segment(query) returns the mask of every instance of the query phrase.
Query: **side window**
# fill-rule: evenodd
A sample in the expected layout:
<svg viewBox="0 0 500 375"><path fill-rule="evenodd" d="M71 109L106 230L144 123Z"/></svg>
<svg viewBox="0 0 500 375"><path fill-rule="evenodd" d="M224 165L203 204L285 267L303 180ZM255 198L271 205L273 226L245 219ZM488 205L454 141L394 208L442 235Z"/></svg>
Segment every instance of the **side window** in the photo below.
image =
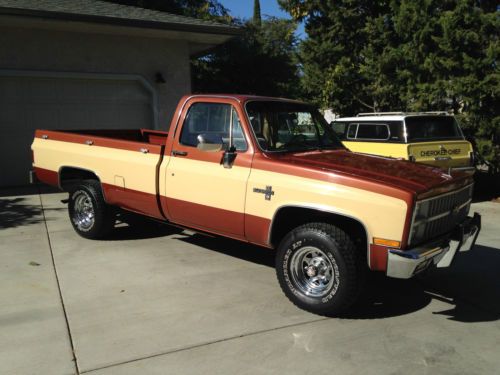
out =
<svg viewBox="0 0 500 375"><path fill-rule="evenodd" d="M198 136L201 134L214 141L221 140L225 144L229 144L230 132L230 127L232 124L233 138L234 145L238 151L246 151L247 145L238 115L235 110L230 104L216 103L195 103L190 107L185 119L180 138L180 143L187 146L197 147L198 143Z"/></svg>
<svg viewBox="0 0 500 375"><path fill-rule="evenodd" d="M355 139L376 140L388 140L390 135L389 131L389 127L385 124L369 123L362 123L358 125L358 131Z"/></svg>
<svg viewBox="0 0 500 375"><path fill-rule="evenodd" d="M332 128L337 136L340 138L338 139L345 140L346 138L346 131L347 123L343 122L332 122L331 124Z"/></svg>
<svg viewBox="0 0 500 375"><path fill-rule="evenodd" d="M403 123L400 121L390 121L388 123L390 131L390 141L393 142L405 142L405 138L404 131Z"/></svg>
<svg viewBox="0 0 500 375"><path fill-rule="evenodd" d="M354 123L350 123L348 129L347 134L347 138L350 139L355 139L356 137L357 130L358 126L358 124Z"/></svg>

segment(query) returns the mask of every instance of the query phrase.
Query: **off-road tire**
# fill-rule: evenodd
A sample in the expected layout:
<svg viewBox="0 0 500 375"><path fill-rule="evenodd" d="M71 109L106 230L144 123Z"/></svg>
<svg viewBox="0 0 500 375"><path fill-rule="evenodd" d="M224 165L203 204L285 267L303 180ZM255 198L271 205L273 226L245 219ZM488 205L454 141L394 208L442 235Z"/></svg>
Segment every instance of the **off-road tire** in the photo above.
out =
<svg viewBox="0 0 500 375"><path fill-rule="evenodd" d="M360 253L356 248L352 239L342 230L333 225L325 223L308 223L293 230L284 237L277 250L276 259L276 272L281 288L290 301L300 308L319 315L334 316L346 311L357 299L363 286L366 274L366 266ZM320 271L330 269L331 278L327 277L329 271ZM314 281L322 277L322 281ZM327 284L323 285L328 280Z"/></svg>
<svg viewBox="0 0 500 375"><path fill-rule="evenodd" d="M69 217L72 225L76 232L81 236L88 239L100 239L105 238L114 227L116 216L115 210L105 202L99 181L93 180L84 180L72 189L69 194L68 209Z"/></svg>

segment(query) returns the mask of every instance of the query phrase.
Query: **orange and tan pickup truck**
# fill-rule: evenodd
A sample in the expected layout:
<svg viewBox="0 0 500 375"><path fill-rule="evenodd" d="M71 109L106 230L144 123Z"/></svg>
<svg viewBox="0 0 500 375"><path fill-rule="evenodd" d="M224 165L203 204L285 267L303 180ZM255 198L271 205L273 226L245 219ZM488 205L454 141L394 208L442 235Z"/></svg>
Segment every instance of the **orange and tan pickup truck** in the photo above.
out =
<svg viewBox="0 0 500 375"><path fill-rule="evenodd" d="M38 180L69 192L68 206L71 223L78 234L91 239L103 238L114 227L117 208L128 210L170 223L251 243L276 250L276 271L279 282L286 296L299 307L318 314L336 314L348 308L358 296L366 269L385 272L388 277L409 278L429 267L448 267L458 251L466 251L472 248L480 230L480 215L468 216L474 184L471 175L461 171L446 173L441 169L400 160L353 153L345 148L317 110L305 103L283 99L235 95L194 95L181 98L168 132L148 130L92 130L70 131L37 130L32 146L34 174Z"/></svg>

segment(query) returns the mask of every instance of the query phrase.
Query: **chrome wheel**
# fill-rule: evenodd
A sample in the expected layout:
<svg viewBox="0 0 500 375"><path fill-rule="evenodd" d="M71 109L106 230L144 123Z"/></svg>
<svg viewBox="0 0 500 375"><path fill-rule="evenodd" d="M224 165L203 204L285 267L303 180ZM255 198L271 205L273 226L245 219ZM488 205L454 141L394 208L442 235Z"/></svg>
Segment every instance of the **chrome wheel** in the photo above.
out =
<svg viewBox="0 0 500 375"><path fill-rule="evenodd" d="M315 247L307 246L300 249L293 254L290 264L290 268L292 279L297 288L307 296L316 297L322 297L328 294L334 284L338 284L338 279L336 276L338 273L338 268L335 260L330 258L321 250Z"/></svg>
<svg viewBox="0 0 500 375"><path fill-rule="evenodd" d="M89 194L84 191L80 190L73 194L74 201L73 216L72 220L79 230L84 231L89 231L94 226L95 222L95 214L93 205L92 200Z"/></svg>

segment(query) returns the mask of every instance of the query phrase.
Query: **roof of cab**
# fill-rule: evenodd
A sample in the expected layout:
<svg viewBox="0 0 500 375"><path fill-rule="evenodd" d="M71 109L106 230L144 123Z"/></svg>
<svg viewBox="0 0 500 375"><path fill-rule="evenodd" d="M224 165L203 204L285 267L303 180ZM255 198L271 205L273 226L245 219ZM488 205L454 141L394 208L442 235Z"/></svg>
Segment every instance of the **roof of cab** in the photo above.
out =
<svg viewBox="0 0 500 375"><path fill-rule="evenodd" d="M292 99L286 98L273 97L253 95L237 94L225 94L227 93L219 94L212 94L209 93L205 94L196 94L188 95L184 97L185 100L193 98L227 98L234 99L242 103L250 101L275 101L290 102L302 104L308 104L308 103Z"/></svg>

